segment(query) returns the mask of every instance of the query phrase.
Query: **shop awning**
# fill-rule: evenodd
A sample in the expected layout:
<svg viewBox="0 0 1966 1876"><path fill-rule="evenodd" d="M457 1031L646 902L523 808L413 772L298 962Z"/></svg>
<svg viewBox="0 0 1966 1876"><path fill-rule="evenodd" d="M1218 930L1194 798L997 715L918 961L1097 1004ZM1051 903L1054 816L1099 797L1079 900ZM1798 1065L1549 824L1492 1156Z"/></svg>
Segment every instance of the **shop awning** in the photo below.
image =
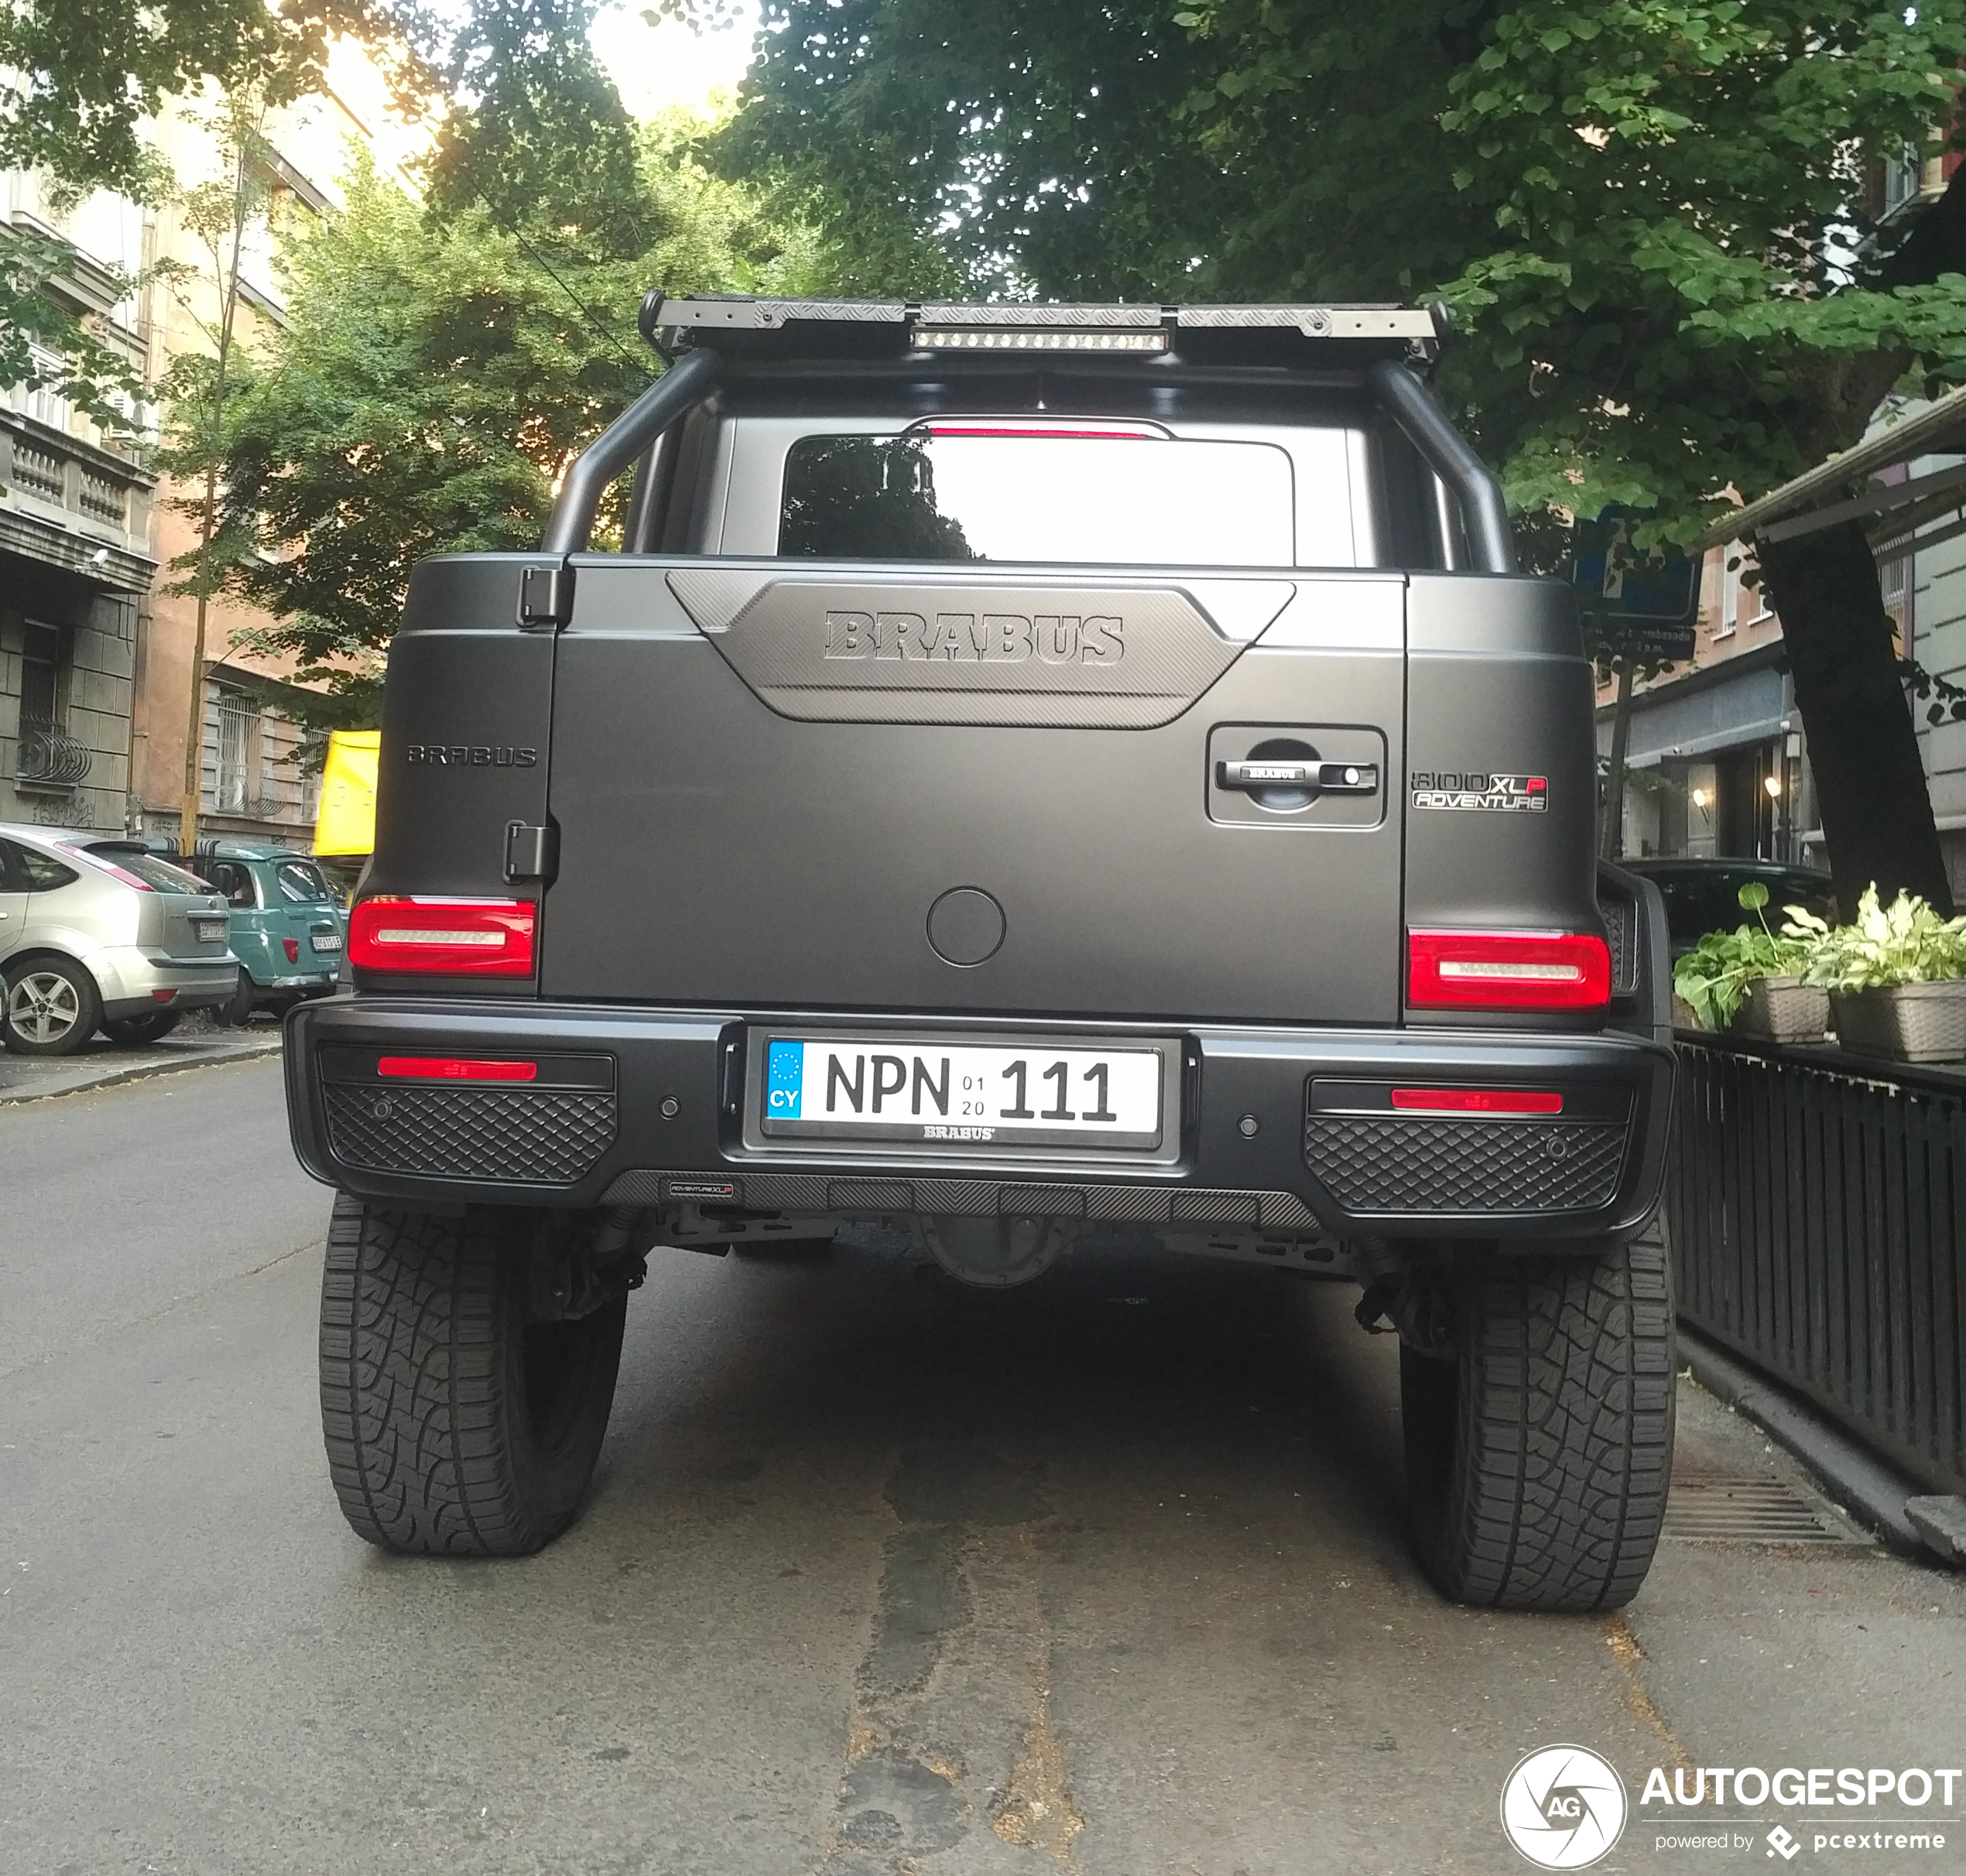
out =
<svg viewBox="0 0 1966 1876"><path fill-rule="evenodd" d="M1966 463L1883 487L1865 485L1880 471L1930 454L1966 454L1966 387L1961 387L1714 523L1690 546L1694 553L1737 539L1756 539L1772 543L1803 536L1848 520L1863 520L1874 543L1903 539L1937 520L1947 523L1932 533L1919 535L1917 546L1926 547L1966 531Z"/></svg>

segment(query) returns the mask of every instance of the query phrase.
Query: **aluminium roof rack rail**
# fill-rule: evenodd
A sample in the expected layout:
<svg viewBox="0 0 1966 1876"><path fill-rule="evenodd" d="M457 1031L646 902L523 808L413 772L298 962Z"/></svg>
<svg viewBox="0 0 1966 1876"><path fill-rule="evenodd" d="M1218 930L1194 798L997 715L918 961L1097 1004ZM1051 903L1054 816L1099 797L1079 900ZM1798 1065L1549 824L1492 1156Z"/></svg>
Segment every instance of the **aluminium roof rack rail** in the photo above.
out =
<svg viewBox="0 0 1966 1876"><path fill-rule="evenodd" d="M1388 342L1430 363L1452 334L1451 322L1444 305L1423 310L1390 304L1277 305L1046 304L803 299L713 295L667 297L658 290L646 296L639 320L643 335L665 355L696 340L726 334L784 333L794 327L873 328L903 327L907 348L924 351L1046 351L1153 356L1175 350L1180 334L1204 330L1294 334L1313 341Z"/></svg>

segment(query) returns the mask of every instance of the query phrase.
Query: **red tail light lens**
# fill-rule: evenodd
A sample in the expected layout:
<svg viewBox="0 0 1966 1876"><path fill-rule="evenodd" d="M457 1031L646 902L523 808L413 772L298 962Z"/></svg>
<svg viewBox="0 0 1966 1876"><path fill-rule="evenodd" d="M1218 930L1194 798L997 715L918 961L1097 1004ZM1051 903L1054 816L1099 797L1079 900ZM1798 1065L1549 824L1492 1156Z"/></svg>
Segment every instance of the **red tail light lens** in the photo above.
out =
<svg viewBox="0 0 1966 1876"><path fill-rule="evenodd" d="M1610 1001L1612 974L1609 949L1602 939L1583 934L1493 932L1463 933L1415 930L1409 934L1408 1001L1413 1008L1526 1011L1586 1010L1601 1008Z"/></svg>
<svg viewBox="0 0 1966 1876"><path fill-rule="evenodd" d="M283 939L283 946L288 963L292 964L298 963L300 951L299 941L296 937L288 936Z"/></svg>
<svg viewBox="0 0 1966 1876"><path fill-rule="evenodd" d="M350 960L358 967L384 972L504 977L529 977L534 970L536 907L526 901L378 897L358 902L351 914L348 943Z"/></svg>
<svg viewBox="0 0 1966 1876"><path fill-rule="evenodd" d="M538 1065L533 1062L469 1059L382 1056L378 1061L378 1074L384 1078L528 1082L537 1079Z"/></svg>

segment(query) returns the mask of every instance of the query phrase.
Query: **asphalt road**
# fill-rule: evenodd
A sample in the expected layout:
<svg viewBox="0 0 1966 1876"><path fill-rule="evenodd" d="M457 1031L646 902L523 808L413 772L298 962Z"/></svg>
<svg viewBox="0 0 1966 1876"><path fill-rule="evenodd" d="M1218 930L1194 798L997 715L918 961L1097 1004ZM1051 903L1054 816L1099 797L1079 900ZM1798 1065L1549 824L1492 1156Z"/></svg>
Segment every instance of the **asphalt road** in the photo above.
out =
<svg viewBox="0 0 1966 1876"><path fill-rule="evenodd" d="M348 1532L327 1490L313 1395L314 1309L327 1201L287 1154L276 1063L262 1060L0 1110L0 1871L5 1876L469 1871L695 1876L1230 1876L1526 1870L1497 1822L1502 1783L1524 1753L1562 1741L1605 1754L1637 1802L1651 1767L1966 1767L1966 1582L1846 1541L1771 1546L1673 1540L1625 1618L1510 1618L1447 1607L1420 1580L1402 1541L1394 1361L1351 1322L1351 1295L1271 1273L1144 1260L1086 1260L1022 1292L982 1296L858 1252L813 1265L664 1253L635 1302L612 1430L586 1516L542 1557L495 1566L385 1559ZM1728 1851L1659 1850L1658 1837L1714 1815L1641 1810L1600 1870L1770 1867L1762 1833L1783 1820L1804 1843L1796 1869L1966 1871L1966 1789L1916 1815L1953 1843L1923 1855L1814 1852L1808 1833L1907 1813L1728 1806L1742 1841ZM1681 1402L1683 1477L1792 1481L1757 1434L1688 1386Z"/></svg>

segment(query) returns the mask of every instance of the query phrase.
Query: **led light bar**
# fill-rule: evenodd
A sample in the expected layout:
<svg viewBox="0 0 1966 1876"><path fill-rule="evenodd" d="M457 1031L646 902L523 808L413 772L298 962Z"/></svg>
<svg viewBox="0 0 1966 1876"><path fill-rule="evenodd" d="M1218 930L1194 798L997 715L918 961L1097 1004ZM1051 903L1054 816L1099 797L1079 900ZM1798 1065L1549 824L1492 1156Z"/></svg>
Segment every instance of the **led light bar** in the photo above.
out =
<svg viewBox="0 0 1966 1876"><path fill-rule="evenodd" d="M387 972L522 977L533 974L536 910L531 902L507 899L489 900L381 896L358 902L351 914L348 954L357 967Z"/></svg>
<svg viewBox="0 0 1966 1876"><path fill-rule="evenodd" d="M1415 931L1409 933L1408 1002L1413 1008L1531 1011L1587 1010L1601 1008L1609 1001L1612 984L1610 953L1603 939L1580 933Z"/></svg>
<svg viewBox="0 0 1966 1876"><path fill-rule="evenodd" d="M1394 1088L1390 1094L1390 1103L1393 1109L1415 1112L1454 1114L1556 1114L1563 1111L1564 1097L1558 1092L1508 1089L1444 1089Z"/></svg>
<svg viewBox="0 0 1966 1876"><path fill-rule="evenodd" d="M385 1078L515 1082L529 1082L538 1078L538 1066L535 1062L453 1058L385 1056L378 1059L378 1074Z"/></svg>
<svg viewBox="0 0 1966 1876"><path fill-rule="evenodd" d="M930 351L1037 351L1161 354L1169 350L1169 336L1165 331L1093 330L948 329L922 327L913 335L918 345Z"/></svg>

